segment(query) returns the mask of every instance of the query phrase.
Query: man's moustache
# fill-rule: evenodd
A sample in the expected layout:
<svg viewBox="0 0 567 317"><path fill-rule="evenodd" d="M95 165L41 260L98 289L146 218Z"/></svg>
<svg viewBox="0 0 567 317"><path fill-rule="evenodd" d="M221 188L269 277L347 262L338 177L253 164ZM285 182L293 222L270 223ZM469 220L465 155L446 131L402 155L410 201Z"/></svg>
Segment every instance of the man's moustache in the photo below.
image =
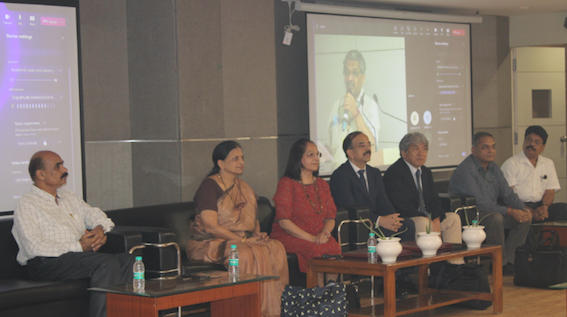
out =
<svg viewBox="0 0 567 317"><path fill-rule="evenodd" d="M530 146L525 147L528 149L534 150L535 152L535 148L534 147L530 145Z"/></svg>
<svg viewBox="0 0 567 317"><path fill-rule="evenodd" d="M368 155L366 154L370 155L371 154L371 150L367 150L369 151L364 152L364 155Z"/></svg>
<svg viewBox="0 0 567 317"><path fill-rule="evenodd" d="M68 175L68 173L66 172L62 174L64 175L61 176L61 179L66 178Z"/></svg>

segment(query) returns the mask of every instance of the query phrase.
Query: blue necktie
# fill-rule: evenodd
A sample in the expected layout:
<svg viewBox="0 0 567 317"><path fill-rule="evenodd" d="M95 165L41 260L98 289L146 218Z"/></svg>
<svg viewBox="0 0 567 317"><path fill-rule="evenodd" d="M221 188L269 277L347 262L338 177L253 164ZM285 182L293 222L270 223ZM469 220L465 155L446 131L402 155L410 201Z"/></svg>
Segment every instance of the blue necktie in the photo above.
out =
<svg viewBox="0 0 567 317"><path fill-rule="evenodd" d="M359 170L358 172L360 181L362 186L366 193L368 190L365 177L364 174L365 170Z"/></svg>
<svg viewBox="0 0 567 317"><path fill-rule="evenodd" d="M426 209L424 200L422 187L421 182L421 171L422 170L418 169L415 174L416 176L416 182L419 195L419 207L418 212L427 216L429 216L429 214Z"/></svg>

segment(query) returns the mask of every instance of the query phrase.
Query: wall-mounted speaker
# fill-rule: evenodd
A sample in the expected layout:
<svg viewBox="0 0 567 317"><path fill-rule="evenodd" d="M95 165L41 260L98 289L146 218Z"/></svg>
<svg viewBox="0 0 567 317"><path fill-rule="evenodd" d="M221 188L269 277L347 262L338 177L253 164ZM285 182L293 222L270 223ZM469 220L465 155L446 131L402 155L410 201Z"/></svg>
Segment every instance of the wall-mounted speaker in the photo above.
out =
<svg viewBox="0 0 567 317"><path fill-rule="evenodd" d="M564 28L566 28L567 30L567 16L564 21L564 26L563 24Z"/></svg>

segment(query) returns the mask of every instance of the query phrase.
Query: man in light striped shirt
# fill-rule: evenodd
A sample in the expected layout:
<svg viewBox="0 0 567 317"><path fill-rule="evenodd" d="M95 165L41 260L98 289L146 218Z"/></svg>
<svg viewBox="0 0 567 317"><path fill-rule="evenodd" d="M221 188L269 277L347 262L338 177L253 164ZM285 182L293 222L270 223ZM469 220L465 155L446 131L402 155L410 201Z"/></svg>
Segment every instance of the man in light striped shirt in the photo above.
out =
<svg viewBox="0 0 567 317"><path fill-rule="evenodd" d="M30 277L37 280L57 280L90 278L90 287L102 287L131 281L133 260L129 254L106 254L97 252L106 242L106 233L114 228L114 223L98 208L92 207L71 192L59 189L67 182L68 170L63 166L63 161L59 155L50 151L39 151L32 156L28 169L34 184L30 192L21 198L14 212L14 222L12 233L19 247L17 262L26 266ZM106 299L104 293L92 292L89 306L90 316L106 316Z"/></svg>

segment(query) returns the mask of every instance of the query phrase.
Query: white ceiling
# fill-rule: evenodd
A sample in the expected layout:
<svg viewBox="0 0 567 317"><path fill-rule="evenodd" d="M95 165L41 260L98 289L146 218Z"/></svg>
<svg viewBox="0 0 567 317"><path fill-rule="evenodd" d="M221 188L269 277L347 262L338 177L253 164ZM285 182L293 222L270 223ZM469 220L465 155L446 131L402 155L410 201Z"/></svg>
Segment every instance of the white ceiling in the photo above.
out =
<svg viewBox="0 0 567 317"><path fill-rule="evenodd" d="M304 0L304 2L325 2L329 3L333 2L339 4L347 5L351 4L364 6L369 5L373 7L395 9L404 8L412 10L425 10L425 11L462 13L486 15L495 15L508 16L532 14L542 13L565 12L567 18L567 0L341 0L320 1L314 0Z"/></svg>

